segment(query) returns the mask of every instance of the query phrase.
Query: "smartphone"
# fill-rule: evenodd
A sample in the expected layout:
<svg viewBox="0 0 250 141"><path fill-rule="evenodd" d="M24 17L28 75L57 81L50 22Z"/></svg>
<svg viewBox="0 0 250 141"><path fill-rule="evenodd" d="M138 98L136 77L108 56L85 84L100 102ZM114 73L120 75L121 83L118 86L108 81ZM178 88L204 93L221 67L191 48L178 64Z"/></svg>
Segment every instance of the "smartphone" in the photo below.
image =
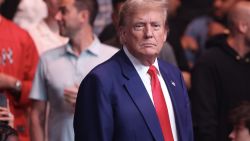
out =
<svg viewBox="0 0 250 141"><path fill-rule="evenodd" d="M6 109L7 105L7 98L4 94L0 93L0 107L5 107ZM0 125L4 124L7 125L8 123L8 121L0 121Z"/></svg>
<svg viewBox="0 0 250 141"><path fill-rule="evenodd" d="M0 93L0 106L3 107L7 107L7 98L4 94Z"/></svg>

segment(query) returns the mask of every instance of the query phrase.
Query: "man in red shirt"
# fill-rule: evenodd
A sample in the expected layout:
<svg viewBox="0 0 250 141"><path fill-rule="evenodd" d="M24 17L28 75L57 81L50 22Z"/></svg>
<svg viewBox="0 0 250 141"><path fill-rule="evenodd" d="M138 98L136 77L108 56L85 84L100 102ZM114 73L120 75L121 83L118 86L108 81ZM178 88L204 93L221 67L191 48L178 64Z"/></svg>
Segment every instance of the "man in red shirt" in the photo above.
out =
<svg viewBox="0 0 250 141"><path fill-rule="evenodd" d="M29 117L29 112L28 114L30 103L28 97L32 83L32 82L38 59L38 54L35 46L31 38L28 33L17 26L0 15L0 94L4 94L8 97L10 109L14 116L14 128L19 132L20 141L29 141L29 123L28 125ZM0 6L1 6L4 0L0 0Z"/></svg>

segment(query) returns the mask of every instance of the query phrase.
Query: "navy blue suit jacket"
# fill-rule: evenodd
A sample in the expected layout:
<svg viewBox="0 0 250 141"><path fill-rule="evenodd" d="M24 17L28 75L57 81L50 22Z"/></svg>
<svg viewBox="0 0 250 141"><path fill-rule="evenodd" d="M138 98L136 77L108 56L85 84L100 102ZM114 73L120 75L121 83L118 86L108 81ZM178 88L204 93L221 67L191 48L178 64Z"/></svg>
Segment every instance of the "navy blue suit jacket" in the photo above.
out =
<svg viewBox="0 0 250 141"><path fill-rule="evenodd" d="M164 141L160 125L152 102L143 83L130 60L126 55L122 49L118 53L108 60L95 68L85 77L80 86L77 99L74 121L75 141ZM159 68L170 94L174 110L179 141L193 141L193 136L191 116L188 97L181 73L178 69L171 65L159 60Z"/></svg>

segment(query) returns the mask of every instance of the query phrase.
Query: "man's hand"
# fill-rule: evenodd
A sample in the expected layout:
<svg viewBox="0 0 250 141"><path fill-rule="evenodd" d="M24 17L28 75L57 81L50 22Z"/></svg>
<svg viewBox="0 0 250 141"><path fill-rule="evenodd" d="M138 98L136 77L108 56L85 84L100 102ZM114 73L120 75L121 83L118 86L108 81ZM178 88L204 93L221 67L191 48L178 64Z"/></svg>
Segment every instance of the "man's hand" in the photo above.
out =
<svg viewBox="0 0 250 141"><path fill-rule="evenodd" d="M65 101L72 105L74 108L75 106L76 100L79 86L75 85L75 86L65 88L64 91L64 97Z"/></svg>
<svg viewBox="0 0 250 141"><path fill-rule="evenodd" d="M14 123L13 125L14 120L14 116L13 115L9 110L8 108L2 107L0 105L0 121L7 121L9 126L13 127Z"/></svg>
<svg viewBox="0 0 250 141"><path fill-rule="evenodd" d="M188 90L189 89L191 88L191 76L190 72L184 71L182 71L183 78L186 86Z"/></svg>
<svg viewBox="0 0 250 141"><path fill-rule="evenodd" d="M183 48L187 50L192 50L190 51L196 52L199 48L197 41L193 38L193 37L189 36L186 35L182 37L181 42Z"/></svg>
<svg viewBox="0 0 250 141"><path fill-rule="evenodd" d="M229 34L229 30L223 25L217 22L211 22L208 27L208 35L209 37L214 36L220 34Z"/></svg>

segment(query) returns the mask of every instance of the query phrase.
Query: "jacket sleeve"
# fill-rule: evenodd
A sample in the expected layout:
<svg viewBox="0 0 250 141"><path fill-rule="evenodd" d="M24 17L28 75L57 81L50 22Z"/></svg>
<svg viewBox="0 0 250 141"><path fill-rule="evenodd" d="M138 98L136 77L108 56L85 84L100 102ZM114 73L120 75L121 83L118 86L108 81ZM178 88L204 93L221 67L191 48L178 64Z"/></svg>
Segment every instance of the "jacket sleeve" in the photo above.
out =
<svg viewBox="0 0 250 141"><path fill-rule="evenodd" d="M113 117L111 99L108 95L108 90L104 90L105 86L103 85L110 85L107 83L101 82L101 78L91 73L90 74L86 76L86 77L81 84L79 90L75 109L74 124L75 137L75 141L83 141L81 140L90 141L111 141L113 137Z"/></svg>

